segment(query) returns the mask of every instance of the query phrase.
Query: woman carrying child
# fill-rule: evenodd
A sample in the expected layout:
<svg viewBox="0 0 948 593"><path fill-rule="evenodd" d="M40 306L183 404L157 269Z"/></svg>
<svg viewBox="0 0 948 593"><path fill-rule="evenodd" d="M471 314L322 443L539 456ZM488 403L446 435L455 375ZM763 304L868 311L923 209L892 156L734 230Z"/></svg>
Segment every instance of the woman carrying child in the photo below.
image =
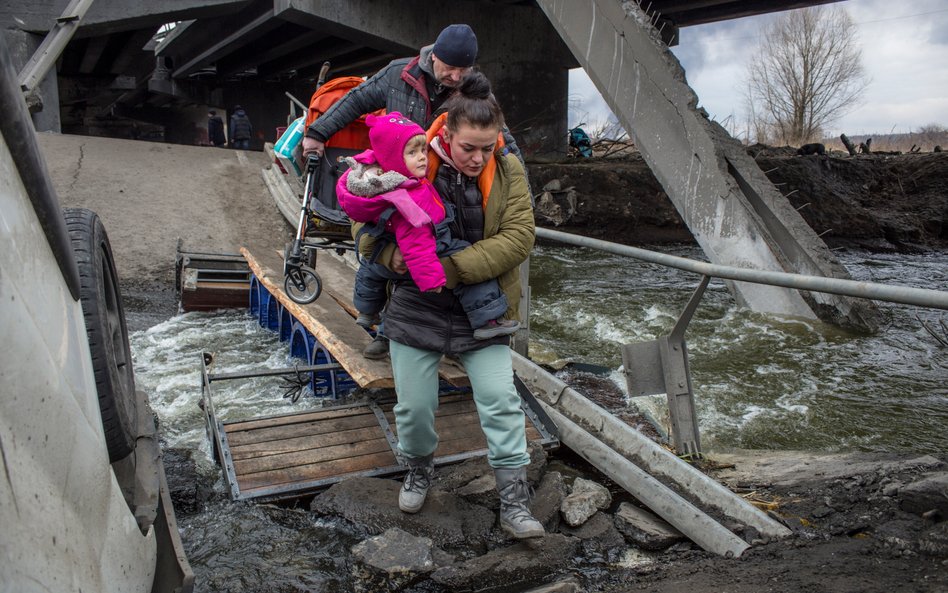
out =
<svg viewBox="0 0 948 593"><path fill-rule="evenodd" d="M434 427L434 414L438 404L438 366L443 354L457 357L467 371L488 449L488 461L494 470L501 503L500 524L515 538L541 537L544 528L529 512L528 458L524 416L513 380L512 361L507 334L479 340L454 290L425 291L411 280L396 280L384 316L398 400L394 410L400 450L409 468L399 495L399 507L406 513L418 512L424 503L433 472L433 456L439 442ZM516 320L519 316L520 283L518 268L531 251L535 237L533 211L523 168L518 159L503 148L503 115L485 76L477 71L465 76L454 96L446 103L447 113L436 119L427 134L430 146L428 176L443 204L452 206L456 218L449 225L452 237L470 242L470 246L440 259L448 288L496 280L508 303L504 319ZM403 253L394 244L382 250L377 260L396 272L405 272Z"/></svg>
<svg viewBox="0 0 948 593"><path fill-rule="evenodd" d="M352 220L363 223L373 223L379 231L386 231L393 235L414 283L423 292L439 292L446 283L445 272L438 258L450 255L470 246L469 242L452 237L449 226L454 219L452 204L444 204L427 177L428 143L423 129L396 111L382 116L367 115L371 149L346 159L350 167L339 180L335 191L340 204ZM458 284L453 289L469 319L477 340L516 333L520 322L503 318L509 304L494 279L474 284ZM386 286L389 280L404 280L404 276L390 271L382 265L367 260L362 262L356 276L353 303L360 313L357 322L367 328L376 323L387 299Z"/></svg>

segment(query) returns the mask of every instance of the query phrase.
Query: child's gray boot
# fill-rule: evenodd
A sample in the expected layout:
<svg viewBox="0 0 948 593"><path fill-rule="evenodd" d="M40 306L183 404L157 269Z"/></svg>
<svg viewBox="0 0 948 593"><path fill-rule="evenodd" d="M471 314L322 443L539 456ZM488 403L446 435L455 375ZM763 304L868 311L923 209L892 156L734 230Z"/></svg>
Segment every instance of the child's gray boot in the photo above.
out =
<svg viewBox="0 0 948 593"><path fill-rule="evenodd" d="M399 509L407 513L417 513L423 506L429 489L434 468L433 454L422 457L405 457L409 469L404 478L399 495Z"/></svg>
<svg viewBox="0 0 948 593"><path fill-rule="evenodd" d="M495 477L500 500L500 526L513 537L517 539L522 539L540 537L544 535L545 531L541 523L533 516L528 507L531 495L531 489L526 477L526 466L516 468L494 468Z"/></svg>

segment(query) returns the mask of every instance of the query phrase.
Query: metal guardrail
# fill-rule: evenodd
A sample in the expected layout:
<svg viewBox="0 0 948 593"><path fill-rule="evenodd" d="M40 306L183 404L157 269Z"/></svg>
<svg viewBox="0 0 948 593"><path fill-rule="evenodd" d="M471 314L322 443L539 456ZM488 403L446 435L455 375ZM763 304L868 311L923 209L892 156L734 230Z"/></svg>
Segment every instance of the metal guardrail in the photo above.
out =
<svg viewBox="0 0 948 593"><path fill-rule="evenodd" d="M537 237L583 247L587 247L707 276L739 281L780 286L788 288L828 293L940 309L948 309L948 291L943 291L901 286L893 286L876 283L798 274L740 268L695 261L685 258L543 228L536 228Z"/></svg>

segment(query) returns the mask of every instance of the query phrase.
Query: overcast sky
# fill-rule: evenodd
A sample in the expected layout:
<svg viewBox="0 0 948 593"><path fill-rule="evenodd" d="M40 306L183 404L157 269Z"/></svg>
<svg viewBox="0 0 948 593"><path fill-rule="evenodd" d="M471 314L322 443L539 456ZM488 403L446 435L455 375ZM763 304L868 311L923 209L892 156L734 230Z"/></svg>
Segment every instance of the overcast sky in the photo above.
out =
<svg viewBox="0 0 948 593"><path fill-rule="evenodd" d="M893 2L889 0L848 0L834 4L847 10L856 25L865 69L871 79L863 102L833 125L827 136L835 136L842 132L852 135L909 132L930 123L948 126L948 2L944 0L918 0L911 2ZM688 82L697 93L700 103L719 123L730 115L737 121L744 121L744 110L740 87L745 78L746 64L751 51L756 45L760 31L778 15L771 14L685 28L680 31L681 44L671 49L684 67ZM592 128L605 121L612 113L581 68L570 74L570 126L585 122Z"/></svg>

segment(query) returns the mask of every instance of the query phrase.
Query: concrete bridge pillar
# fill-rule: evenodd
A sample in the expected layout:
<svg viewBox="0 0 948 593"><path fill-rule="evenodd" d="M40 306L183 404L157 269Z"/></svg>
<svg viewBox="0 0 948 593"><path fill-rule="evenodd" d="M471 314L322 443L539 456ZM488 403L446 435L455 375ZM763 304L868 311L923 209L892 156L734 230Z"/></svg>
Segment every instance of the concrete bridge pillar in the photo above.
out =
<svg viewBox="0 0 948 593"><path fill-rule="evenodd" d="M36 88L32 94L27 100L34 126L37 132L61 132L60 102L58 81L55 69L51 69ZM2 34L12 57L14 67L19 71L30 59L43 41L45 36L15 29L5 29Z"/></svg>
<svg viewBox="0 0 948 593"><path fill-rule="evenodd" d="M508 125L526 157L534 161L558 160L566 155L568 135L568 68L576 66L572 57L563 55L566 50L564 43L540 10L506 7L511 18L497 18L489 23L482 16L479 22L470 23L478 36L480 50L479 63L481 69L488 76L503 109Z"/></svg>
<svg viewBox="0 0 948 593"><path fill-rule="evenodd" d="M697 107L698 98L688 85L682 67L668 49L648 15L638 3L609 0L537 0L538 5L547 14L631 137L709 259L714 263L738 267L849 279L848 272L749 156L743 146ZM742 282L728 282L737 301L756 311L812 318L862 330L875 328L878 315L870 304L855 298Z"/></svg>

